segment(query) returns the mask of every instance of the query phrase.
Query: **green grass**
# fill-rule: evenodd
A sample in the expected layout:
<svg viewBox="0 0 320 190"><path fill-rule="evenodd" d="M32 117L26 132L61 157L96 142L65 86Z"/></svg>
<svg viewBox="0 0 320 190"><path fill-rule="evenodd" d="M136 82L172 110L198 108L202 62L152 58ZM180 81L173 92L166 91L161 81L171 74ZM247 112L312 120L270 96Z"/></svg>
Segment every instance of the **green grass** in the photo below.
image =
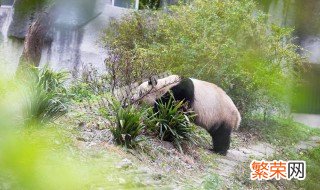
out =
<svg viewBox="0 0 320 190"><path fill-rule="evenodd" d="M273 156L266 159L267 160L301 160L306 161L307 167L306 172L307 172L305 180L301 181L294 179L290 180L292 181L285 180L275 181L277 180L267 181L254 181L250 180L250 170L249 166L251 161L246 162L241 165L238 169L237 175L235 177L239 182L247 188L252 189L300 189L315 190L320 189L319 177L320 175L320 146L304 152L298 152L294 147L288 147Z"/></svg>
<svg viewBox="0 0 320 190"><path fill-rule="evenodd" d="M305 140L313 136L320 136L320 129L311 128L302 124L295 122L291 119L279 118L273 118L264 122L260 119L256 119L255 121L251 121L250 124L242 129L251 133L258 135L261 140L268 142L276 146L291 146L303 140Z"/></svg>
<svg viewBox="0 0 320 190"><path fill-rule="evenodd" d="M211 175L206 177L204 182L203 185L203 189L207 190L216 189L221 189L223 185L223 182L219 176L220 175L214 174Z"/></svg>
<svg viewBox="0 0 320 190"><path fill-rule="evenodd" d="M276 186L280 186L278 185L284 186L290 188L294 188L300 187L300 188L313 190L320 189L319 177L320 175L320 144L319 146L310 150L302 152L298 152L293 148L289 148L282 152L274 156L273 159L278 160L282 159L283 160L301 160L306 161L307 167L306 172L307 172L305 180L301 181L296 180L286 181L273 182Z"/></svg>
<svg viewBox="0 0 320 190"><path fill-rule="evenodd" d="M278 181L251 181L249 178L250 171L249 167L249 163L245 163L239 170L237 177L238 180L242 182L245 186L253 188L264 188L266 187L271 188L284 187L290 189L295 189L298 187L305 189L320 189L319 179L320 173L320 145L313 149L307 151L301 152L297 152L295 145L300 142L308 139L313 136L320 136L320 130L318 129L311 128L302 124L295 122L289 119L272 118L274 119L264 122L258 120L250 123L250 127L246 127L242 130L248 130L248 132L259 136L260 140L268 142L275 146L276 150L276 154L266 160L302 160L306 161L307 165L307 178L303 181L294 180L288 181L284 180Z"/></svg>
<svg viewBox="0 0 320 190"><path fill-rule="evenodd" d="M307 189L320 189L319 177L320 175L320 146L314 149L313 149L302 155L299 155L297 159L301 160L305 160L307 164L307 176L306 180L299 183L301 186L306 188Z"/></svg>

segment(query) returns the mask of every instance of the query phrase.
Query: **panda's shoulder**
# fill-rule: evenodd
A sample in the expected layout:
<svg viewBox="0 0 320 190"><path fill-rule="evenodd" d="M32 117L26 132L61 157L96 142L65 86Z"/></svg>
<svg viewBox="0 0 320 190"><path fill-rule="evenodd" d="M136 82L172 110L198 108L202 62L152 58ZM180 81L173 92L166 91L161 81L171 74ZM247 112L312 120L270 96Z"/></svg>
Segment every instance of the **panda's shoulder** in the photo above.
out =
<svg viewBox="0 0 320 190"><path fill-rule="evenodd" d="M210 87L215 88L220 88L218 86L212 83L205 81L193 78L190 78L190 80L195 84L193 85L198 85Z"/></svg>
<svg viewBox="0 0 320 190"><path fill-rule="evenodd" d="M220 93L225 94L225 91L217 85L213 83L197 79L191 78L190 78L192 81L196 89L197 88L201 88L199 89L206 88L211 89L215 91Z"/></svg>
<svg viewBox="0 0 320 190"><path fill-rule="evenodd" d="M172 86L171 90L174 89L187 90L185 89L192 90L194 89L194 84L191 78L180 76L179 75L179 80Z"/></svg>

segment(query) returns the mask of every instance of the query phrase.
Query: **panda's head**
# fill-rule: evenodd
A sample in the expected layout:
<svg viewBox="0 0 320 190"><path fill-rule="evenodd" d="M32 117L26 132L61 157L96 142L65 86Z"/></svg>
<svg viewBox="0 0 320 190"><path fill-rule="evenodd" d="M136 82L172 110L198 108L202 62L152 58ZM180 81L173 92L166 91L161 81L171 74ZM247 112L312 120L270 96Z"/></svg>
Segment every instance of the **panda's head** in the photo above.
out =
<svg viewBox="0 0 320 190"><path fill-rule="evenodd" d="M159 79L154 78L156 77L151 77L150 76L149 81L144 82L140 85L137 87L131 100L133 102L144 102L148 104L153 105L157 99L158 99L171 89L171 88L179 83L181 79L178 75L172 75Z"/></svg>

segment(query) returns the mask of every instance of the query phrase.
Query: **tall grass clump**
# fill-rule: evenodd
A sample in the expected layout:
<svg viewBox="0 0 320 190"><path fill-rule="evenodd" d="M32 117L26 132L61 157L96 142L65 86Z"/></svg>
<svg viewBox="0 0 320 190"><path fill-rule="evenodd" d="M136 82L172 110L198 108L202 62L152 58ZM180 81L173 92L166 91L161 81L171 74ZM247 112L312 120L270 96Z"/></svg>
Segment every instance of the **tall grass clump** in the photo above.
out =
<svg viewBox="0 0 320 190"><path fill-rule="evenodd" d="M145 113L139 110L135 107L131 105L124 107L121 104L121 103L113 98L110 98L108 111L104 110L101 110L104 116L111 121L112 124L111 131L114 137L115 142L119 145L123 146L127 148L135 148L143 139L141 135L145 127L143 123L143 118Z"/></svg>
<svg viewBox="0 0 320 190"><path fill-rule="evenodd" d="M182 148L181 146L183 142L188 142L195 143L195 128L192 122L195 116L193 112L189 110L185 111L185 103L182 101L175 101L171 95L168 102L158 101L156 106L155 113L149 117L146 121L147 125L149 129L156 132L161 140L172 142L176 145L182 153Z"/></svg>
<svg viewBox="0 0 320 190"><path fill-rule="evenodd" d="M68 104L69 100L69 96L64 84L67 76L66 73L60 72L55 72L47 67L41 68L30 67L25 69L22 73L20 73L19 79L22 85L25 89L24 93L23 110L23 114L24 122L26 126L39 124L43 124L54 121L56 119L67 113Z"/></svg>

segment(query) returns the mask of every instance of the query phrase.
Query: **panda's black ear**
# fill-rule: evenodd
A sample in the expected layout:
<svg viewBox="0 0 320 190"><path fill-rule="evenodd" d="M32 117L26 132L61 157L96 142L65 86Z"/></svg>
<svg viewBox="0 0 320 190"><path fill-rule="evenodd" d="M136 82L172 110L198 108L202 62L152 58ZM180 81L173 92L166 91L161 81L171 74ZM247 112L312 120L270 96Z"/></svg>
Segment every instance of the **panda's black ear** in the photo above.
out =
<svg viewBox="0 0 320 190"><path fill-rule="evenodd" d="M157 79L153 76L149 78L148 84L154 87L155 86L157 85Z"/></svg>

